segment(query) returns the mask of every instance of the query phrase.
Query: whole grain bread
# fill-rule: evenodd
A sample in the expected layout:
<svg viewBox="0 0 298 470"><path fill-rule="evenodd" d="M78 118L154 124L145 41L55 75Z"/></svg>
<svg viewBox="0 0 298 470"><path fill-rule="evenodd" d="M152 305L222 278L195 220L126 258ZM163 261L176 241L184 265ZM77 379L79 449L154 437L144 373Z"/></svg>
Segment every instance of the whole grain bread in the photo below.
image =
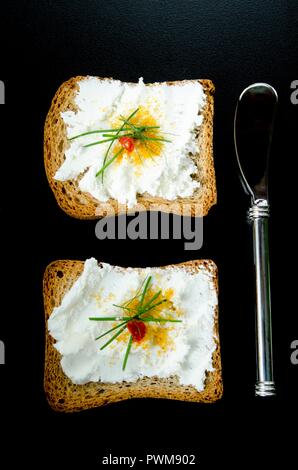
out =
<svg viewBox="0 0 298 470"><path fill-rule="evenodd" d="M213 354L213 363L214 371L206 373L204 390L200 392L192 386L180 386L177 376L173 376L167 379L155 377L147 377L139 379L135 382L108 383L98 382L92 382L82 385L75 385L64 373L60 364L61 355L54 347L54 340L46 329L44 386L47 399L51 407L57 411L72 412L100 406L132 398L164 398L194 402L201 402L208 403L213 402L221 398L223 392L218 324L218 309L215 310L214 333L216 344L216 349ZM43 288L45 315L46 324L54 308L59 306L65 294L72 286L82 272L84 265L83 261L58 260L48 265L44 273ZM195 260L171 266L183 268L193 273L205 267L212 275L212 282L218 291L217 266L211 260Z"/></svg>
<svg viewBox="0 0 298 470"><path fill-rule="evenodd" d="M206 95L206 103L203 109L203 123L197 130L196 137L198 141L199 151L192 158L198 170L192 177L200 182L200 186L191 197L178 198L174 201L152 196L146 193L137 197L137 204L129 210L125 204L118 204L115 199L109 199L110 213L106 203L102 204L88 193L83 192L79 189L78 180L71 180L62 182L54 180L54 175L65 159L65 151L69 145L66 135L66 127L60 113L68 110L76 111L76 106L74 100L75 95L78 89L78 82L87 77L77 76L63 83L56 93L46 118L44 132L44 159L46 174L51 188L60 207L69 215L81 219L96 219L104 216L125 213L133 213L137 211L152 210L158 210L183 216L183 205L187 205L187 215L198 216L205 216L217 200L215 174L213 159L213 142L214 86L211 80L198 80L203 87ZM168 82L168 85L180 85L188 80ZM100 78L104 80L112 80L109 78Z"/></svg>

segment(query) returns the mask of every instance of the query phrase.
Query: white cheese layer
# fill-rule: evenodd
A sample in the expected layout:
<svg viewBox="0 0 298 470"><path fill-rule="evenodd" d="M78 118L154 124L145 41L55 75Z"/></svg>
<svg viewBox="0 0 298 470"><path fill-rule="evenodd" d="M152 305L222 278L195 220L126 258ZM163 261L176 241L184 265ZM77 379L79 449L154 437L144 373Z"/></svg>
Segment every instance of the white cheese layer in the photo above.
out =
<svg viewBox="0 0 298 470"><path fill-rule="evenodd" d="M203 118L201 112L206 100L202 85L198 82L184 82L170 86L165 83L157 83L146 87L141 78L138 83L130 84L115 80L100 80L95 77L89 77L78 82L79 89L74 99L78 112L68 111L60 113L66 125L67 138L83 133L99 129L110 129L117 118L122 115L127 118L131 112L141 106L148 109L160 128L163 137L172 141L163 143L161 155L145 159L137 166L127 152L120 163L110 165L105 171L103 182L101 176L96 177L96 173L102 168L109 142L86 148L82 146L101 139L99 134L84 136L71 141L65 153L65 160L55 175L55 179L61 181L75 179L80 176L79 186L82 191L90 193L96 200L104 202L111 198L131 207L136 203L136 197L146 192L153 196L173 200L179 197L190 197L200 184L191 177L198 171L189 154L197 154L198 148L195 137L195 129L201 125Z"/></svg>
<svg viewBox="0 0 298 470"><path fill-rule="evenodd" d="M180 268L148 268L140 270L129 268L124 270L105 264L99 266L95 258L86 260L83 272L71 288L65 295L60 306L55 308L48 321L49 332L56 340L55 347L62 354L61 363L64 373L76 384L101 381L110 382L135 381L139 378L156 376L166 378L172 375L177 376L181 385L192 385L199 391L203 390L206 372L213 370L212 355L216 347L214 335L214 319L217 296L212 277L209 271L203 267L197 272L190 273ZM97 340L94 339L114 326L116 322L102 321L91 321L88 317L104 317L119 314L119 308L112 306L122 304L134 295L148 274L152 276L152 287L162 290L162 295L169 289L173 291L172 301L182 323L160 324L157 328L167 328L168 347L164 348L154 342L147 344L146 348L140 343L133 342L125 370L121 370L127 345L126 341L114 341L104 349L100 350L101 346L106 343L113 333Z"/></svg>

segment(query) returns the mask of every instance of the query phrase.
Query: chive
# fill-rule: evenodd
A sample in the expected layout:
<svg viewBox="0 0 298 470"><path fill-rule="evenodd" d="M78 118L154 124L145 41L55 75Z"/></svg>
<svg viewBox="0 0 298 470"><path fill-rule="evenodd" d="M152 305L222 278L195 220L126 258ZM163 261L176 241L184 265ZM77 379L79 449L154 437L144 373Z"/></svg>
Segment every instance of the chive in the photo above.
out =
<svg viewBox="0 0 298 470"><path fill-rule="evenodd" d="M145 277L135 295L136 296L134 296L129 300L122 305L125 306L127 307L133 300L134 300L142 294L142 292L141 292L147 278L148 277Z"/></svg>
<svg viewBox="0 0 298 470"><path fill-rule="evenodd" d="M121 130L121 131L125 131L130 129L128 128L122 128L124 129L116 128L111 128L113 129L108 129L101 131L104 132L110 132L108 133L113 132L117 132Z"/></svg>
<svg viewBox="0 0 298 470"><path fill-rule="evenodd" d="M130 137L134 138L134 135L130 133L128 134L122 134L121 137ZM110 137L110 135L108 134L102 134L103 137ZM119 135L117 136L113 136L113 138L114 140L119 139Z"/></svg>
<svg viewBox="0 0 298 470"><path fill-rule="evenodd" d="M130 136L136 140L144 141L142 140L151 141L169 142L171 142L172 141L162 138L157 138L153 137L145 136L140 133L135 133L133 134L128 134L126 135Z"/></svg>
<svg viewBox="0 0 298 470"><path fill-rule="evenodd" d="M101 335L95 338L95 340L97 340L103 337L109 333L119 328L125 324L126 325L127 321L124 321L124 322L110 329ZM126 328L126 326L124 327Z"/></svg>
<svg viewBox="0 0 298 470"><path fill-rule="evenodd" d="M142 316L145 312L146 313L151 310L152 310L158 306L159 305L163 303L167 302L167 299L164 299L159 302L155 304L154 305L147 308L142 311Z"/></svg>
<svg viewBox="0 0 298 470"><path fill-rule="evenodd" d="M93 142L85 145L82 147L86 148L100 144L112 141L117 140L117 137L113 136L113 137L106 139L98 141Z"/></svg>
<svg viewBox="0 0 298 470"><path fill-rule="evenodd" d="M103 345L100 349L101 350L105 349L108 345L118 337L126 328L126 323L128 322L124 322L125 324L125 326L119 331L114 335L112 337L108 342ZM119 324L118 327L120 326Z"/></svg>
<svg viewBox="0 0 298 470"><path fill-rule="evenodd" d="M117 135L115 135L111 137L110 136L109 134L104 134L101 136L105 137L109 137L109 138L102 140L93 142L89 144L84 145L83 147L85 148L93 146L104 143L112 141L118 140L119 136ZM120 136L122 137L126 137L126 136L135 138L133 134L124 134Z"/></svg>
<svg viewBox="0 0 298 470"><path fill-rule="evenodd" d="M137 108L127 119L122 116L120 116L120 118L123 122L124 123L123 125L127 124L131 128L137 129L137 126L136 126L130 122L129 122L132 117L138 112L139 108Z"/></svg>
<svg viewBox="0 0 298 470"><path fill-rule="evenodd" d="M129 339L125 355L122 367L123 372L125 370L128 358L131 348L133 340L133 336L131 335Z"/></svg>
<svg viewBox="0 0 298 470"><path fill-rule="evenodd" d="M125 127L120 130L120 128L106 129L88 131L71 137L67 139L69 140L74 140L81 137L88 135L97 134L101 133L106 132L112 133L120 131L125 131L131 129L131 127L125 128ZM141 131L139 132L144 132L151 129L156 129L160 127L161 126L142 126L138 128Z"/></svg>
<svg viewBox="0 0 298 470"><path fill-rule="evenodd" d="M143 136L138 137L139 140L158 141L165 142L171 142L171 141L167 139L161 138L150 137L142 135Z"/></svg>
<svg viewBox="0 0 298 470"><path fill-rule="evenodd" d="M88 135L96 134L106 132L116 132L120 129L105 129L101 130L97 130L85 132L74 136L68 139L69 140L73 140L78 138L81 137Z"/></svg>
<svg viewBox="0 0 298 470"><path fill-rule="evenodd" d="M128 307L123 306L115 304L113 304L114 307L121 308L129 311L134 310Z"/></svg>
<svg viewBox="0 0 298 470"><path fill-rule="evenodd" d="M89 320L96 321L117 321L119 318L119 316L114 316L112 317L89 317Z"/></svg>
<svg viewBox="0 0 298 470"><path fill-rule="evenodd" d="M162 291L160 289L158 292L154 294L151 298L143 307L145 308L151 304L152 302L158 298Z"/></svg>
<svg viewBox="0 0 298 470"><path fill-rule="evenodd" d="M102 182L103 184L104 169L106 168L105 166L108 155L113 143L113 141L112 141L109 146L105 154L103 162L103 167L102 171L101 171L96 174L96 178L101 172L102 174ZM122 130L125 126L126 123L138 112L139 108L137 108L127 119L127 121L123 123L123 124L115 135L116 138ZM111 159L110 162L111 163L112 163Z"/></svg>
<svg viewBox="0 0 298 470"><path fill-rule="evenodd" d="M157 129L161 127L159 126L141 126L137 129L141 130L139 131L142 132L152 129Z"/></svg>
<svg viewBox="0 0 298 470"><path fill-rule="evenodd" d="M148 277L143 290L140 302L139 309L138 309L139 311L142 307L146 293L147 291L152 278L152 276L150 276Z"/></svg>
<svg viewBox="0 0 298 470"><path fill-rule="evenodd" d="M108 162L104 164L102 168L96 173L96 177L100 174L102 173L103 175L104 170L118 157L120 153L122 153L124 149L123 148L119 150Z"/></svg>
<svg viewBox="0 0 298 470"><path fill-rule="evenodd" d="M173 322L177 323L178 322L182 322L182 320L170 319L158 318L148 317L143 317L142 316L141 321L146 322Z"/></svg>

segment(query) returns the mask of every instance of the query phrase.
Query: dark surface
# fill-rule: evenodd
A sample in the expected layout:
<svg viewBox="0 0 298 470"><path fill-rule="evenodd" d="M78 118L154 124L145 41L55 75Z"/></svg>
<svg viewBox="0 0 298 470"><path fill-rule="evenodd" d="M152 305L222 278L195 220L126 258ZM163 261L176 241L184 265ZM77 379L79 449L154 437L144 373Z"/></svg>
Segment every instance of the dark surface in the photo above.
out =
<svg viewBox="0 0 298 470"><path fill-rule="evenodd" d="M215 463L274 462L277 457L294 462L295 424L297 420L297 367L290 364L290 343L298 338L296 296L296 275L290 271L297 261L296 251L295 208L297 182L293 164L297 157L297 124L298 106L290 103L291 81L298 79L297 58L298 7L295 1L145 1L20 1L1 4L0 32L1 44L0 77L6 84L6 105L0 106L2 175L1 179L2 259L2 274L5 278L1 294L0 338L6 344L6 366L0 366L1 430L0 460L8 442L17 449L8 455L10 464L42 464L41 455L57 468L64 462L75 464L82 461L96 467L102 455L143 455L147 452L164 453L168 451L196 453L201 464ZM215 125L215 159L219 202L204 222L204 244L199 252L183 251L183 241L98 241L94 235L95 223L72 220L58 208L46 180L43 165L43 123L52 98L59 84L75 74L108 76L134 82L142 75L146 82L192 78L211 78L216 84ZM220 324L224 385L224 398L215 405L199 405L167 401L139 400L110 405L104 408L71 415L56 414L47 405L43 391L44 331L42 296L42 275L47 263L58 258L84 259L92 256L109 263L127 266L161 265L197 258L213 258L218 265L220 276ZM236 101L243 88L256 81L267 81L277 89L280 99L273 142L269 180L272 211L270 230L275 372L278 394L275 399L254 399L254 326L252 265L249 229L245 222L245 212L249 202L239 184L233 145L233 117Z"/></svg>

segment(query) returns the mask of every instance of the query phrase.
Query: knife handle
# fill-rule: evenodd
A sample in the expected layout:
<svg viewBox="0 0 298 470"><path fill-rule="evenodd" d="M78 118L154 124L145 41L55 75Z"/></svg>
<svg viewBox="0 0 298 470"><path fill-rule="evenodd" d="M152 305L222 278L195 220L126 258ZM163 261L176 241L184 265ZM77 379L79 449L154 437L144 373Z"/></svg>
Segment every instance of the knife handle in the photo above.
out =
<svg viewBox="0 0 298 470"><path fill-rule="evenodd" d="M275 385L273 375L272 333L271 322L271 305L270 282L269 255L268 227L269 213L269 206L267 200L263 199L258 199L253 202L251 207L248 212L248 218L252 225L253 233L253 245L255 273L255 289L256 293L255 324L256 348L256 375L255 396L270 396L275 395Z"/></svg>

